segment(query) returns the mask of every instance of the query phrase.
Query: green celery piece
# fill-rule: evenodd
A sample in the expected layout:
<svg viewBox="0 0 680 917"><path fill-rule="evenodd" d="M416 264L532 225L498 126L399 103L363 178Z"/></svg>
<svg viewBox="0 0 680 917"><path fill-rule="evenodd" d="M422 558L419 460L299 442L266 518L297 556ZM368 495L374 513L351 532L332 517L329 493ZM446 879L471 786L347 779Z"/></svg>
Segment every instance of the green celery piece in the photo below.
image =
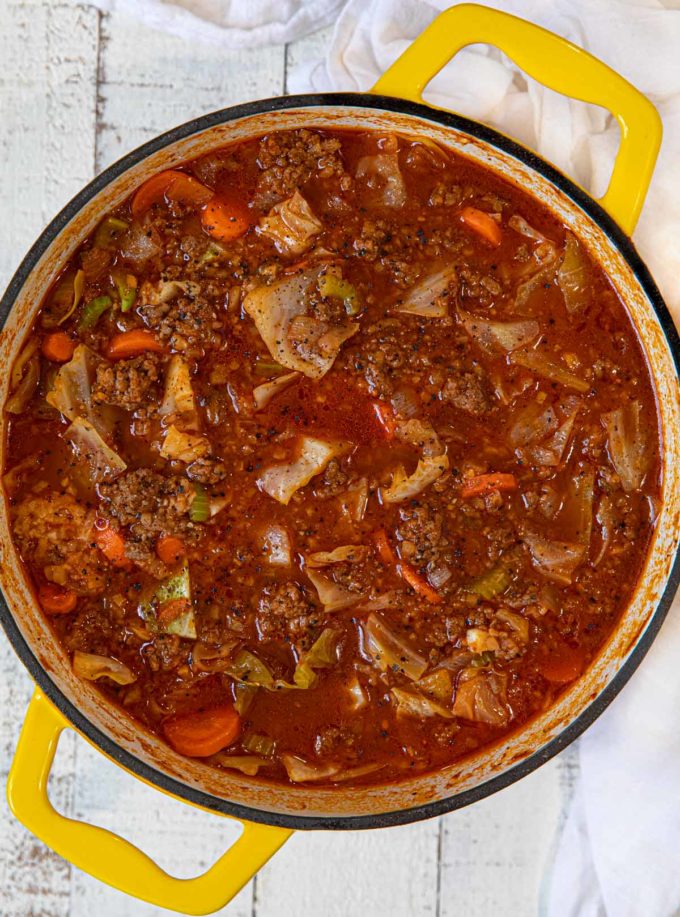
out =
<svg viewBox="0 0 680 917"><path fill-rule="evenodd" d="M79 331L88 330L95 327L100 318L106 310L110 308L112 304L112 300L108 295L97 297L84 306L78 326Z"/></svg>
<svg viewBox="0 0 680 917"><path fill-rule="evenodd" d="M129 224L124 220L114 217L107 217L99 226L96 231L94 240L96 247L106 249L115 247L118 237L128 229Z"/></svg>
<svg viewBox="0 0 680 917"><path fill-rule="evenodd" d="M116 270L112 275L120 301L121 312L127 312L131 309L135 302L137 294L137 288L128 284L125 272Z"/></svg>

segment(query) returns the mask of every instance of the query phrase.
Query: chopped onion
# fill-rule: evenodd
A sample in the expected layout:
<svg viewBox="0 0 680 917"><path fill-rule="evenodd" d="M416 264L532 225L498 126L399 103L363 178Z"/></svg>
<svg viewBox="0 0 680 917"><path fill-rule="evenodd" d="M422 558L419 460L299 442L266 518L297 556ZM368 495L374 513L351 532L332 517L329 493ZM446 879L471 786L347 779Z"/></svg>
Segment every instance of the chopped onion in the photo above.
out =
<svg viewBox="0 0 680 917"><path fill-rule="evenodd" d="M355 712L367 706L368 702L368 698L365 690L362 686L356 674L357 673L353 673L350 678L347 684L347 688L351 698L350 705L351 712Z"/></svg>
<svg viewBox="0 0 680 917"><path fill-rule="evenodd" d="M311 246L315 236L322 231L323 225L314 214L305 198L296 190L290 198L279 203L265 216L260 219L256 232L271 239L279 252L285 255L299 255Z"/></svg>
<svg viewBox="0 0 680 917"><path fill-rule="evenodd" d="M452 708L454 715L465 719L489 724L495 726L501 726L507 723L510 713L505 698L505 679L501 676L494 672L484 671L474 668L468 668L462 672L457 683L455 699Z"/></svg>
<svg viewBox="0 0 680 917"><path fill-rule="evenodd" d="M495 618L508 625L511 629L518 640L524 644L528 644L530 633L528 620L517 613L505 608L501 608L496 613Z"/></svg>
<svg viewBox="0 0 680 917"><path fill-rule="evenodd" d="M439 478L449 467L449 460L447 454L434 457L427 456L419 460L416 470L412 475L406 476L401 468L395 473L389 486L381 489L382 500L388 504L401 502L414 497Z"/></svg>
<svg viewBox="0 0 680 917"><path fill-rule="evenodd" d="M269 564L273 566L290 566L292 559L290 539L288 531L283 525L277 524L269 524L264 532L262 536L262 541L263 551Z"/></svg>
<svg viewBox="0 0 680 917"><path fill-rule="evenodd" d="M171 302L180 295L185 294L193 298L197 297L201 291L200 285L194 281L186 281L172 280L170 281L164 281L159 284L158 291L158 300L163 303Z"/></svg>
<svg viewBox="0 0 680 917"><path fill-rule="evenodd" d="M64 438L69 441L74 453L85 460L89 466L92 479L96 482L110 481L118 477L128 467L121 457L106 444L93 425L87 420L78 417L70 425L64 433Z"/></svg>
<svg viewBox="0 0 680 917"><path fill-rule="evenodd" d="M366 511L368 503L368 483L366 478L362 478L357 481L350 484L340 499L342 512L346 514L352 522L359 522L363 521Z"/></svg>
<svg viewBox="0 0 680 917"><path fill-rule="evenodd" d="M468 333L479 345L483 349L489 352L504 352L508 353L520 347L527 345L537 337L540 331L538 323L533 319L511 322L503 322L484 320L460 310L458 314L461 322Z"/></svg>
<svg viewBox="0 0 680 917"><path fill-rule="evenodd" d="M542 354L536 351L530 350L528 351L517 351L511 354L510 358L511 362L524 367L550 380L554 381L583 393L589 392L591 387L589 383L579 378Z"/></svg>
<svg viewBox="0 0 680 917"><path fill-rule="evenodd" d="M611 461L621 481L624 490L629 493L641 487L649 467L650 457L647 433L642 421L642 405L637 401L633 401L611 412L603 414L601 419L608 436L608 450Z"/></svg>
<svg viewBox="0 0 680 917"><path fill-rule="evenodd" d="M440 318L449 314L448 300L450 287L457 286L457 275L455 266L449 266L425 277L408 291L404 299L399 302L395 308L396 312L412 314L428 318ZM455 288L451 292L455 292Z"/></svg>
<svg viewBox="0 0 680 917"><path fill-rule="evenodd" d="M397 389L390 400L391 405L395 413L401 417L408 419L414 417L419 412L421 405L415 389L403 387Z"/></svg>
<svg viewBox="0 0 680 917"><path fill-rule="evenodd" d="M282 504L287 505L295 492L306 485L316 475L324 471L331 459L340 453L343 447L336 443L331 443L310 437L301 437L299 454L293 462L269 467L263 471L257 480L258 487Z"/></svg>
<svg viewBox="0 0 680 917"><path fill-rule="evenodd" d="M198 426L198 415L189 366L181 356L173 354L166 368L164 393L159 412L162 416L177 416L182 418L184 428L196 430Z"/></svg>
<svg viewBox="0 0 680 917"><path fill-rule="evenodd" d="M366 156L360 159L357 165L356 178L364 182L372 193L372 202L390 207L402 207L406 202L407 195L404 181L400 169L398 159L398 153L394 151ZM366 200L365 194L362 200Z"/></svg>
<svg viewBox="0 0 680 917"><path fill-rule="evenodd" d="M122 257L136 267L141 268L150 260L162 253L162 242L158 231L154 228L145 228L137 222L133 222L130 228L122 237L120 244L120 250Z"/></svg>
<svg viewBox="0 0 680 917"><path fill-rule="evenodd" d="M424 457L436 457L443 455L443 448L436 432L430 421L418 419L411 419L398 425L396 432L398 438L420 448Z"/></svg>
<svg viewBox="0 0 680 917"><path fill-rule="evenodd" d="M469 628L466 632L466 642L468 647L472 653L477 654L488 652L495 652L500 649L500 645L496 637L490 634L488 630L484 628L474 627L476 628Z"/></svg>
<svg viewBox="0 0 680 917"><path fill-rule="evenodd" d="M571 314L581 309L587 304L589 296L589 275L588 264L581 245L574 235L568 232L564 251L557 276L559 285L562 291L567 311Z"/></svg>
<svg viewBox="0 0 680 917"><path fill-rule="evenodd" d="M427 576L428 581L435 590L439 590L445 583L449 581L452 575L451 569L446 564L438 567L436 566L431 569L428 569Z"/></svg>
<svg viewBox="0 0 680 917"><path fill-rule="evenodd" d="M544 236L530 225L525 219L518 214L514 214L509 218L508 223L509 227L513 229L520 234L526 236L534 241L542 243L547 241L546 237Z"/></svg>
<svg viewBox="0 0 680 917"><path fill-rule="evenodd" d="M540 535L531 533L525 533L522 539L529 549L534 567L546 577L562 584L567 585L571 583L573 574L585 558L585 549L583 544L550 540Z"/></svg>
<svg viewBox="0 0 680 917"><path fill-rule="evenodd" d="M209 454L211 450L210 442L204 434L191 434L180 430L173 424L168 428L159 454L164 458L183 462L189 464Z"/></svg>
<svg viewBox="0 0 680 917"><path fill-rule="evenodd" d="M366 555L368 548L363 545L345 545L337 548L329 552L321 551L312 553L306 556L305 560L307 567L315 568L342 562L355 563L361 561Z"/></svg>
<svg viewBox="0 0 680 917"><path fill-rule="evenodd" d="M366 648L371 657L383 671L391 670L401 671L408 677L415 681L421 678L427 668L428 662L412 645L389 629L381 618L372 613L368 618L363 628Z"/></svg>
<svg viewBox="0 0 680 917"><path fill-rule="evenodd" d="M301 378L301 374L297 372L294 372L279 376L272 380L258 385L253 391L253 397L258 411L264 409L275 396Z"/></svg>
<svg viewBox="0 0 680 917"><path fill-rule="evenodd" d="M129 685L137 680L137 676L123 663L111 657L83 652L76 650L73 655L73 660L72 664L74 673L81 678L92 682L104 677L108 678L119 685Z"/></svg>
<svg viewBox="0 0 680 917"><path fill-rule="evenodd" d="M281 760L285 767L289 778L293 782L297 783L304 782L313 782L331 778L340 771L340 767L337 763L314 764L305 761L301 758L295 755L285 753L281 755Z"/></svg>
<svg viewBox="0 0 680 917"><path fill-rule="evenodd" d="M360 601L364 596L360 593L353 592L324 575L313 569L306 569L307 575L317 591L319 599L323 605L326 612L333 612L350 606Z"/></svg>
<svg viewBox="0 0 680 917"><path fill-rule="evenodd" d="M311 378L320 378L330 370L343 342L357 332L360 326L354 322L345 322L334 327L338 333L334 337L325 330L314 338L314 346L307 348L307 355L303 356L296 348L290 332L294 319L305 316L310 290L317 285L320 275L328 265L317 263L271 284L255 288L244 299L243 308L253 320L261 337L274 360L289 369L299 371ZM327 323L314 319L316 330L328 329Z"/></svg>

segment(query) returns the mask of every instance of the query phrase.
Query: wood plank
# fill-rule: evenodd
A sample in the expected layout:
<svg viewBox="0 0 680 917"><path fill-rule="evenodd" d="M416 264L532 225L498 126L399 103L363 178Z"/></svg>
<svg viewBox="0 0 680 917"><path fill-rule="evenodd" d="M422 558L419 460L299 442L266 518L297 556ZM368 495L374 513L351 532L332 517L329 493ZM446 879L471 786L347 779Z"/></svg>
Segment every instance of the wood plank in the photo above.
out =
<svg viewBox="0 0 680 917"><path fill-rule="evenodd" d="M0 184L0 288L4 286L28 247L46 223L93 174L94 144L95 83L99 16L91 7L40 0L2 3L0 53L5 79L0 79L0 155L5 175L11 179ZM69 917L71 867L26 831L3 806L0 810L0 913L5 917ZM31 680L5 640L0 645L0 782L5 783L24 714L32 692ZM50 797L61 810L69 812L73 788L75 737L68 733L62 739L50 782Z"/></svg>
<svg viewBox="0 0 680 917"><path fill-rule="evenodd" d="M113 14L102 16L97 116L98 141L97 148L97 172L127 152L161 132L199 115L242 102L280 94L283 88L284 50L282 46L231 52L209 44L196 45L167 34L149 29L130 19Z"/></svg>

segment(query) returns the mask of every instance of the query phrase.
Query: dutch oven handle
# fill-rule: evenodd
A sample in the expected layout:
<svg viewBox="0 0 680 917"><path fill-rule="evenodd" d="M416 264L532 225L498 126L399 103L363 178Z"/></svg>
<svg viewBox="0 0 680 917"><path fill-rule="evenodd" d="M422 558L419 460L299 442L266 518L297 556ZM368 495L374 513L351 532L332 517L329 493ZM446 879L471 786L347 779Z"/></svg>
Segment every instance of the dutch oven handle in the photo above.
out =
<svg viewBox="0 0 680 917"><path fill-rule="evenodd" d="M478 43L492 44L504 52L529 75L548 87L565 95L606 108L616 117L621 130L620 145L608 189L600 203L628 235L632 234L641 210L652 175L662 136L662 122L652 103L632 85L601 61L565 39L529 22L504 12L473 4L460 4L441 13L384 74L373 87L371 92L421 102L423 91L432 78L464 47Z"/></svg>
<svg viewBox="0 0 680 917"><path fill-rule="evenodd" d="M212 913L226 905L290 836L291 830L247 822L243 822L243 832L231 848L205 873L195 878L179 879L171 876L134 845L107 830L65 817L52 808L47 791L48 780L60 733L70 724L37 688L26 715L7 785L8 800L12 812L31 832L68 861L96 878L130 895L155 905L189 915L202 915Z"/></svg>

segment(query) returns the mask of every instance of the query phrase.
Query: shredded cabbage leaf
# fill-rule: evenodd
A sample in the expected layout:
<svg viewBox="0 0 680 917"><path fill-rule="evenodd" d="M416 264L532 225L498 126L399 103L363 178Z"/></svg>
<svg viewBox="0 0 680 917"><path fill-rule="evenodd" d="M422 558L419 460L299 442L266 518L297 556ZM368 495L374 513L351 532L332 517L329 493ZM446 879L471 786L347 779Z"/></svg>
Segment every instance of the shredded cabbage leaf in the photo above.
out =
<svg viewBox="0 0 680 917"><path fill-rule="evenodd" d="M210 442L205 435L188 433L180 430L173 424L168 428L159 454L165 459L181 461L188 464L209 454L211 450Z"/></svg>
<svg viewBox="0 0 680 917"><path fill-rule="evenodd" d="M354 592L335 582L329 577L314 569L307 568L306 573L316 590L320 601L326 612L336 611L361 601L365 596L361 593Z"/></svg>
<svg viewBox="0 0 680 917"><path fill-rule="evenodd" d="M121 457L111 448L104 441L93 425L86 419L78 417L69 425L64 434L64 438L68 440L74 453L88 463L92 480L98 483L113 480L126 470L127 466Z"/></svg>
<svg viewBox="0 0 680 917"><path fill-rule="evenodd" d="M261 337L274 360L287 369L298 371L311 378L321 378L330 370L343 342L358 331L360 325L355 322L345 322L334 326L315 318L306 316L310 291L318 284L319 278L327 266L319 262L269 285L255 288L244 299L243 308L253 320Z"/></svg>
<svg viewBox="0 0 680 917"><path fill-rule="evenodd" d="M550 380L574 389L582 393L590 392L591 385L553 361L537 351L530 350L528 351L517 351L511 354L510 358L511 362L524 367Z"/></svg>
<svg viewBox="0 0 680 917"><path fill-rule="evenodd" d="M449 467L449 460L446 454L435 456L425 456L419 460L417 468L412 475L407 476L402 468L396 471L389 486L381 490L383 501L388 504L401 502L417 495L441 476Z"/></svg>
<svg viewBox="0 0 680 917"><path fill-rule="evenodd" d="M291 197L275 205L267 216L261 218L256 230L258 234L272 239L278 251L285 255L300 255L310 247L314 239L323 229L323 224L314 214L306 199L296 190Z"/></svg>
<svg viewBox="0 0 680 917"><path fill-rule="evenodd" d="M457 282L457 274L454 266L449 266L425 277L407 292L406 297L397 304L395 312L412 314L428 318L440 318L449 314L449 297L451 292L455 292L454 286Z"/></svg>
<svg viewBox="0 0 680 917"><path fill-rule="evenodd" d="M325 628L309 650L301 655L294 672L293 680L296 686L303 689L311 688L316 684L318 677L316 671L318 669L331 667L337 662L338 656L337 650L338 632L331 628Z"/></svg>
<svg viewBox="0 0 680 917"><path fill-rule="evenodd" d="M36 389L40 380L40 361L38 353L39 344L37 338L33 338L25 346L15 361L10 378L10 390L11 394L5 405L5 410L13 414L22 414Z"/></svg>
<svg viewBox="0 0 680 917"><path fill-rule="evenodd" d="M72 665L74 673L79 677L86 680L93 681L106 677L120 685L128 685L134 683L138 677L123 663L111 657L83 652L76 650L73 655Z"/></svg>
<svg viewBox="0 0 680 917"><path fill-rule="evenodd" d="M482 671L471 667L463 670L459 676L452 711L455 716L495 726L506 725L511 712L507 706L505 677L491 671Z"/></svg>
<svg viewBox="0 0 680 917"><path fill-rule="evenodd" d="M268 563L273 566L281 566L285 567L290 566L292 559L290 537L288 531L283 525L273 523L268 525L262 535L262 545L265 556Z"/></svg>
<svg viewBox="0 0 680 917"><path fill-rule="evenodd" d="M392 670L401 671L413 681L418 681L423 675L427 668L427 660L406 640L393 632L379 615L372 613L368 618L362 630L364 638L366 649L372 658L383 671Z"/></svg>
<svg viewBox="0 0 680 917"><path fill-rule="evenodd" d="M341 444L328 442L311 437L303 436L300 442L300 447L297 457L290 463L271 466L263 471L257 480L257 485L265 492L282 504L287 505L295 492L303 487L316 475L324 471L331 459L340 453L344 448Z"/></svg>
<svg viewBox="0 0 680 917"><path fill-rule="evenodd" d="M642 420L642 405L637 401L633 401L613 411L602 415L602 422L607 432L609 457L620 479L624 490L629 493L641 487L650 464L650 454L647 433Z"/></svg>
<svg viewBox="0 0 680 917"><path fill-rule="evenodd" d="M340 771L340 766L336 763L329 762L324 764L310 763L295 755L285 753L281 755L281 760L285 767L290 781L297 783L318 781L331 778Z"/></svg>
<svg viewBox="0 0 680 917"><path fill-rule="evenodd" d="M101 417L93 408L91 392L91 380L99 358L86 345L78 344L70 361L62 365L54 378L52 387L46 397L48 403L72 422L81 417L87 420L101 433L106 433L107 429Z"/></svg>
<svg viewBox="0 0 680 917"><path fill-rule="evenodd" d="M192 600L190 575L188 564L184 563L180 569L162 582L151 596L140 604L139 611L141 616L153 632L176 634L183 638L195 640L197 636ZM168 620L163 613L163 607L172 602L178 613Z"/></svg>
<svg viewBox="0 0 680 917"><path fill-rule="evenodd" d="M168 416L180 418L184 429L191 430L198 430L198 414L189 365L180 355L172 355L166 370L164 393L162 402L159 409L161 416L168 417Z"/></svg>
<svg viewBox="0 0 680 917"><path fill-rule="evenodd" d="M395 150L362 157L357 164L356 178L365 183L371 193L368 196L364 195L364 200L368 197L370 203L374 203L389 207L400 207L405 204L407 197L406 188L399 165L395 142L390 137L388 142Z"/></svg>
<svg viewBox="0 0 680 917"><path fill-rule="evenodd" d="M360 561L365 558L368 550L365 545L345 545L336 548L332 551L328 552L324 551L315 552L308 555L305 560L307 568L315 568L342 562L355 563Z"/></svg>
<svg viewBox="0 0 680 917"><path fill-rule="evenodd" d="M582 246L573 234L567 233L565 247L557 274L558 282L563 295L567 312L572 314L583 308L588 303L590 279L588 265Z"/></svg>
<svg viewBox="0 0 680 917"><path fill-rule="evenodd" d="M458 314L461 322L466 331L478 344L481 348L489 352L511 352L530 343L538 336L540 329L538 322L532 319L510 322L491 321L479 318L463 311L459 310Z"/></svg>
<svg viewBox="0 0 680 917"><path fill-rule="evenodd" d="M521 538L530 550L533 566L547 578L564 585L570 584L574 573L577 568L584 560L586 551L584 544L562 541L551 540L541 535L527 532Z"/></svg>
<svg viewBox="0 0 680 917"><path fill-rule="evenodd" d="M263 410L275 396L301 378L300 372L292 372L277 377L270 381L258 385L253 391L253 396L256 406L256 410Z"/></svg>

